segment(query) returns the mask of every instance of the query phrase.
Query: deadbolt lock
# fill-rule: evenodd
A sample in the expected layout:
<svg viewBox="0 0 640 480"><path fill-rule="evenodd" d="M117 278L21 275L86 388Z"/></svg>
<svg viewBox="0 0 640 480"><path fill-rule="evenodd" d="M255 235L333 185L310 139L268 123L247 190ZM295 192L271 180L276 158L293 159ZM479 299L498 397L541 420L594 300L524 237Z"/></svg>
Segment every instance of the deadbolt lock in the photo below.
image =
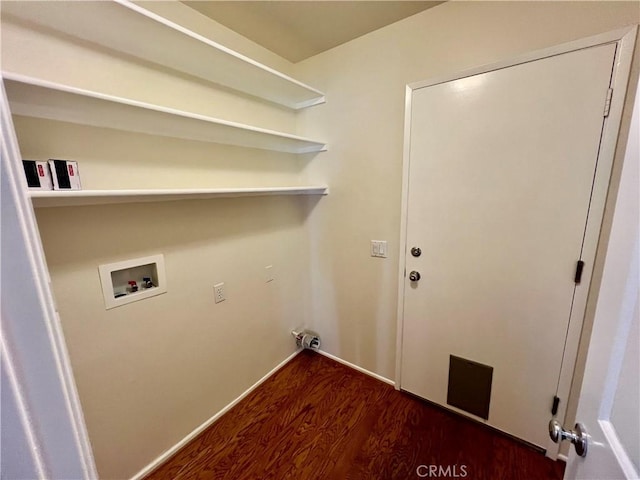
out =
<svg viewBox="0 0 640 480"><path fill-rule="evenodd" d="M421 254L422 253L420 248L418 247L412 247L410 251L411 251L411 255L414 257L419 257Z"/></svg>

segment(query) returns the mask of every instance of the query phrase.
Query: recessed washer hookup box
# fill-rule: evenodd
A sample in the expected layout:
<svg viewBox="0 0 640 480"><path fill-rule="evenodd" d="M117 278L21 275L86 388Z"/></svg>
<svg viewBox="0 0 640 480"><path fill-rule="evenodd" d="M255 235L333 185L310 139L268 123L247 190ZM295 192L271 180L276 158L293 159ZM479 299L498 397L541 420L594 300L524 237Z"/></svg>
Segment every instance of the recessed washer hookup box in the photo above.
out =
<svg viewBox="0 0 640 480"><path fill-rule="evenodd" d="M25 172L28 188L35 190L52 190L53 186L52 177L49 166L47 161L23 160L23 167Z"/></svg>
<svg viewBox="0 0 640 480"><path fill-rule="evenodd" d="M60 160L56 159L49 159L49 164L53 180L53 184L54 190L81 190L81 185L79 171L77 162L73 161Z"/></svg>
<svg viewBox="0 0 640 480"><path fill-rule="evenodd" d="M106 308L108 310L116 307L163 294L167 292L167 286L163 254L159 254L151 256L121 261L109 264L99 265L98 269Z"/></svg>

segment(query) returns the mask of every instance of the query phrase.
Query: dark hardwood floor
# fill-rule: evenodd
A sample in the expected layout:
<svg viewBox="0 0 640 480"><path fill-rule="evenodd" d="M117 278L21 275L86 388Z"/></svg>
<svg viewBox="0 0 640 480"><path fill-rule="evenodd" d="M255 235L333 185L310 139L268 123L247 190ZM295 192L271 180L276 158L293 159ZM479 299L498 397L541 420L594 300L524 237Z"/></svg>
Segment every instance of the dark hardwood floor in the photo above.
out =
<svg viewBox="0 0 640 480"><path fill-rule="evenodd" d="M326 479L331 480L449 478L511 480L562 479L565 463L551 461L532 449L476 423L423 402L374 379L317 354L305 350L215 423L146 478L146 480L175 479L286 480Z"/></svg>

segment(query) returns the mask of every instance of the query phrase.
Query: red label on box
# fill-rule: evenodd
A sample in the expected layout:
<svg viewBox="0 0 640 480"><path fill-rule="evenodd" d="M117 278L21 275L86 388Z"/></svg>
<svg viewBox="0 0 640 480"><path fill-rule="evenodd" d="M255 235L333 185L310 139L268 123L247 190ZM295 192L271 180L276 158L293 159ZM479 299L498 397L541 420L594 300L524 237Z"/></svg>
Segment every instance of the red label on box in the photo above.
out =
<svg viewBox="0 0 640 480"><path fill-rule="evenodd" d="M38 173L40 177L44 177L45 176L42 164L37 166L38 170Z"/></svg>
<svg viewBox="0 0 640 480"><path fill-rule="evenodd" d="M70 176L74 176L73 166L69 164L68 167L69 174Z"/></svg>

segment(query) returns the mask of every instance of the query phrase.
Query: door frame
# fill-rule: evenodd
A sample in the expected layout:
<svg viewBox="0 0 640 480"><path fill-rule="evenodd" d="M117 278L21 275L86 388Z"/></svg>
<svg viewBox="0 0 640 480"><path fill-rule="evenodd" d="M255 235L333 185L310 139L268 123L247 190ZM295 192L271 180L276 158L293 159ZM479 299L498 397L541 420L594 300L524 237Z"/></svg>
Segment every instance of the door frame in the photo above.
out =
<svg viewBox="0 0 640 480"><path fill-rule="evenodd" d="M98 478L95 462L51 284L33 207L27 192L21 157L3 81L0 78L0 131L3 140L0 155L2 175L6 175L7 190L2 192L4 199L9 199L7 208L15 209L16 224L6 222L13 230L8 230L3 240L10 239L24 243L24 251L16 253L25 270L24 275L12 275L11 282L4 282L2 292L3 314L7 306L8 315L2 318L0 333L0 359L7 374L8 381L6 387L15 402L21 433L29 448L20 462L37 473L42 478L60 478L72 472L86 479ZM32 309L24 310L18 304L30 302Z"/></svg>
<svg viewBox="0 0 640 480"><path fill-rule="evenodd" d="M481 66L452 74L406 85L405 102L401 219L399 251L395 389L402 389L402 366L407 236L410 163L412 100L414 91L424 88L471 76L514 66L591 47L613 43L617 44L611 83L613 90L609 114L604 122L599 155L592 193L592 198L586 225L582 257L595 260L586 262L582 278L592 278L589 288L576 289L574 303L569 320L569 325L558 387L558 395L561 399L556 417L563 424L570 403L577 403L578 388L581 382L572 382L576 369L583 325L589 326L593 323L594 311L589 307L597 301L599 280L602 275L602 262L598 260L604 254L598 250L599 242L606 245L609 234L608 230L604 231L600 242L600 233L605 207L614 208L615 197L607 198L626 96L638 26L634 25L525 54L508 60ZM560 446L548 440L546 456L554 459L558 457ZM582 355L580 374L583 370L585 359ZM618 186L612 184L611 190L616 191ZM575 412L575 405L571 410Z"/></svg>

